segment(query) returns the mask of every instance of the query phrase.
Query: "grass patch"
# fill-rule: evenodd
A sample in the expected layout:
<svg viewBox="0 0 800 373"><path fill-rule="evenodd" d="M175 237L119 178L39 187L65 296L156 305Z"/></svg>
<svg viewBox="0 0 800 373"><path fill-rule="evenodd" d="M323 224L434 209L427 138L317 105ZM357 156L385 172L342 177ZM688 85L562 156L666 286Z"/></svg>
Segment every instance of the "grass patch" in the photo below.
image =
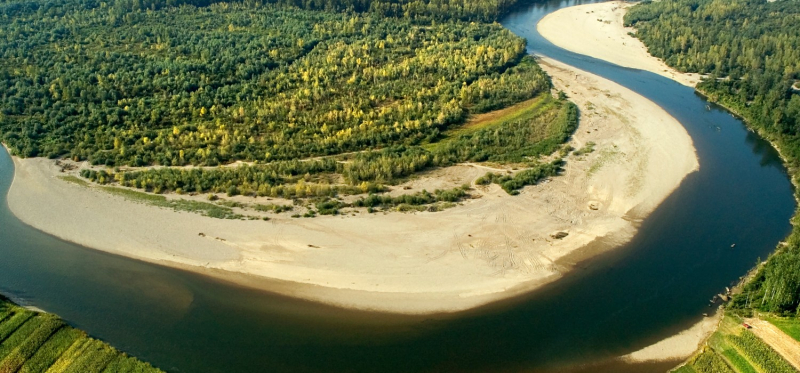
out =
<svg viewBox="0 0 800 373"><path fill-rule="evenodd" d="M588 141L584 146L577 150L572 153L576 156L581 156L587 154L592 153L596 144L594 142Z"/></svg>
<svg viewBox="0 0 800 373"><path fill-rule="evenodd" d="M105 192L115 195L120 196L133 201L151 204L156 204L163 203L167 200L166 197L159 195L146 193L122 188L114 187L110 187L106 186L101 188Z"/></svg>
<svg viewBox="0 0 800 373"><path fill-rule="evenodd" d="M209 217L223 219L243 219L243 215L234 213L231 208L224 206L220 206L212 203L181 199L171 200L161 195L152 194L116 187L105 186L101 188L105 192L123 197L130 200L160 207L170 208L176 211L183 211L197 213Z"/></svg>
<svg viewBox="0 0 800 373"><path fill-rule="evenodd" d="M722 355L727 361L738 373L759 373L749 362L734 349L729 349L722 352Z"/></svg>
<svg viewBox="0 0 800 373"><path fill-rule="evenodd" d="M549 155L558 149L574 131L577 126L577 108L571 103L557 100L548 94L526 108L476 126L458 128L450 131L446 131L434 143L423 146L434 156L452 158L454 163L466 161L479 162L522 163L543 155Z"/></svg>
<svg viewBox="0 0 800 373"><path fill-rule="evenodd" d="M84 180L75 176L71 175L67 175L63 176L58 176L59 179L78 185L84 187L89 187L91 184Z"/></svg>
<svg viewBox="0 0 800 373"><path fill-rule="evenodd" d="M499 125L519 118L526 114L540 110L544 107L553 102L552 96L548 94L543 94L534 98L503 109L476 115L463 125L446 131L443 134L444 138L452 137L472 133L479 130Z"/></svg>
<svg viewBox="0 0 800 373"><path fill-rule="evenodd" d="M765 320L776 326L779 329L794 339L800 342L800 319L796 318L786 318L770 317L766 317Z"/></svg>
<svg viewBox="0 0 800 373"><path fill-rule="evenodd" d="M603 167L607 164L615 160L621 154L618 150L614 149L602 149L598 157L590 166L587 172L590 177L599 171Z"/></svg>

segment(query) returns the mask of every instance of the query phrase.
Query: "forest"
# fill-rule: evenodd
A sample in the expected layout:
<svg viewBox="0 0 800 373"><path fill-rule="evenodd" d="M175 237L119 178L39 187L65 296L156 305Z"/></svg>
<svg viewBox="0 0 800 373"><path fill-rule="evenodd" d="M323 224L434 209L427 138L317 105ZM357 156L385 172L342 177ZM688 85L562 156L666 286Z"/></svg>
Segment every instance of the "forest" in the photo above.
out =
<svg viewBox="0 0 800 373"><path fill-rule="evenodd" d="M743 117L749 126L777 145L785 159L797 186L800 176L797 171L800 164L800 70L800 2L787 0L771 2L760 0L671 0L656 2L644 2L632 8L625 17L625 23L637 29L636 36L644 42L652 55L664 59L666 63L682 71L708 74L697 87L698 91ZM800 316L800 231L796 227L785 244L781 244L765 265L760 267L753 280L746 285L743 293L734 299L733 307Z"/></svg>
<svg viewBox="0 0 800 373"><path fill-rule="evenodd" d="M106 165L218 165L238 160L257 161L285 160L355 151L395 144L415 144L460 121L469 113L482 112L527 99L548 88L544 74L533 64L518 66L525 52L525 42L496 24L454 22L421 24L407 19L384 19L370 14L340 14L221 2L201 9L188 6L127 14L128 21L115 20L112 11L102 12L97 9L70 11L60 17L42 18L37 13L13 17L0 28L5 39L0 47L3 58L1 128L4 141L23 156L64 156Z"/></svg>
<svg viewBox="0 0 800 373"><path fill-rule="evenodd" d="M464 3L457 1L245 1L241 2L116 0L110 2L6 1L0 3L0 136L15 155L87 161L96 166L80 175L100 184L118 184L157 193L220 193L291 198L332 197L342 194L378 193L418 172L468 161L510 163L539 170L538 157L555 152L577 126L577 110L564 98L552 98L549 79L525 50L525 41L492 21L514 4L510 1L492 0ZM467 126L470 117L522 102L531 102L509 118L474 127Z"/></svg>

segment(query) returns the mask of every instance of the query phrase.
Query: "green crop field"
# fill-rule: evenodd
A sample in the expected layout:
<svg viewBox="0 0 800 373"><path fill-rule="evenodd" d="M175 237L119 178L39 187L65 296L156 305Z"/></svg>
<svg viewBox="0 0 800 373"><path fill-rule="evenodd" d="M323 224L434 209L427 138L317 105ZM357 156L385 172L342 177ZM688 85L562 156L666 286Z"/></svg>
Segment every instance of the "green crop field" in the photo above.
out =
<svg viewBox="0 0 800 373"><path fill-rule="evenodd" d="M710 337L706 347L697 355L692 358L684 365L672 372L726 373L780 373L784 372L791 373L798 372L775 351L751 332L744 329L741 325L741 320L733 316L725 316L716 332Z"/></svg>
<svg viewBox="0 0 800 373"><path fill-rule="evenodd" d="M117 350L103 342L90 337L83 332L67 325L57 317L53 315L31 311L16 305L0 296L0 373L154 373L162 371Z"/></svg>

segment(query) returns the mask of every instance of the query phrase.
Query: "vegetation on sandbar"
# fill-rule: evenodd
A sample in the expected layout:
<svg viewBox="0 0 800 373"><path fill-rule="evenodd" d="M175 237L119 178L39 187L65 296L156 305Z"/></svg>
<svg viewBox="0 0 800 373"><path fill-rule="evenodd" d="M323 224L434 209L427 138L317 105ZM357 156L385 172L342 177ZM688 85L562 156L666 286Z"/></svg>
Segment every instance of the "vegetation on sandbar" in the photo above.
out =
<svg viewBox="0 0 800 373"><path fill-rule="evenodd" d="M284 1L217 2L206 0L166 1L31 0L0 5L0 56L0 134L14 154L26 157L43 156L89 162L95 166L80 175L99 184L115 184L152 193L212 193L306 200L329 212L338 196L379 194L425 170L467 162L512 163L517 169L540 169L539 158L555 152L577 126L577 108L563 97L552 98L549 78L526 52L525 41L493 21L515 3L510 0L449 1L360 1L338 0L300 3ZM470 127L470 118L522 102L530 103L493 121ZM176 209L212 211L204 206L184 206L170 199L153 201ZM215 210L206 214L218 215L227 213Z"/></svg>

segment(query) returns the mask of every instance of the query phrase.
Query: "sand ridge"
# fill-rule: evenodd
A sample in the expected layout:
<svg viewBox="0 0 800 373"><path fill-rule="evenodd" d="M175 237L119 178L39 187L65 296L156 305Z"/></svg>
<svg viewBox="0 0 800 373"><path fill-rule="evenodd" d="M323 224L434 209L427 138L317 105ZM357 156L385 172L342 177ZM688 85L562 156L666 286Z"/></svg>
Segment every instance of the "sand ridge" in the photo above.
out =
<svg viewBox="0 0 800 373"><path fill-rule="evenodd" d="M635 31L635 28L624 27L623 18L626 12L633 4L621 1L606 2L581 5L563 8L547 15L537 25L537 29L543 37L557 46L570 51L603 60L621 66L653 72L676 81L686 86L695 87L700 80L700 75L680 72L668 66L662 61L650 55L645 45L638 39L628 34Z"/></svg>

